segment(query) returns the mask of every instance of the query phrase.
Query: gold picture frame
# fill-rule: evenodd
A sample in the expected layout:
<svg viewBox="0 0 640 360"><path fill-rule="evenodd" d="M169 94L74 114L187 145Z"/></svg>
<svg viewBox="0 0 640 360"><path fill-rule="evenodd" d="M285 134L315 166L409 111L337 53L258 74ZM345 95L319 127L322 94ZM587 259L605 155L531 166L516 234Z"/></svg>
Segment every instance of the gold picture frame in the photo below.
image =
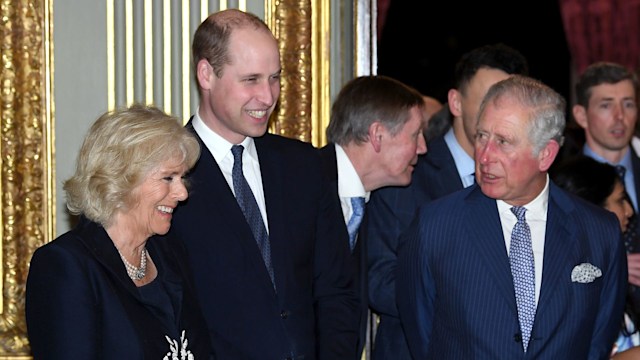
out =
<svg viewBox="0 0 640 360"><path fill-rule="evenodd" d="M0 315L0 358L28 359L30 353L24 316L24 293L29 264L33 251L39 246L53 238L55 225L53 104L52 97L52 0L0 0L2 63L0 70L0 83L2 87L0 98L0 191L1 196L0 237L1 280Z"/></svg>
<svg viewBox="0 0 640 360"><path fill-rule="evenodd" d="M326 142L325 130L329 122L330 100L329 88L330 76L329 52L330 42L330 0L286 0L282 1L265 0L265 20L279 42L283 76L281 83L281 94L277 109L274 113L269 132L309 142L318 147L323 146Z"/></svg>

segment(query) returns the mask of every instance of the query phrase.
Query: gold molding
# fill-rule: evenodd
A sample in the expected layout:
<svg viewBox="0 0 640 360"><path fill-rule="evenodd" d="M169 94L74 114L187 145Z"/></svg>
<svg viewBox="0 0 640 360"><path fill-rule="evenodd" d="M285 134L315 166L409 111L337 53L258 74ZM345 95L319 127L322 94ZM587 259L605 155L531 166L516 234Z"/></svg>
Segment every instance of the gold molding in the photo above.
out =
<svg viewBox="0 0 640 360"><path fill-rule="evenodd" d="M0 358L29 358L29 350L24 313L24 293L29 261L34 250L39 246L53 239L55 226L54 162L53 103L53 85L52 0L0 0L2 61L0 72L0 83L2 87L0 98L0 187L2 216L0 227L2 272L1 276L0 333Z"/></svg>
<svg viewBox="0 0 640 360"><path fill-rule="evenodd" d="M272 117L270 132L312 143L317 147L326 143L324 130L329 120L330 94L329 60L330 34L330 11L329 0L265 0L265 20L278 40L281 54L282 73L280 101Z"/></svg>

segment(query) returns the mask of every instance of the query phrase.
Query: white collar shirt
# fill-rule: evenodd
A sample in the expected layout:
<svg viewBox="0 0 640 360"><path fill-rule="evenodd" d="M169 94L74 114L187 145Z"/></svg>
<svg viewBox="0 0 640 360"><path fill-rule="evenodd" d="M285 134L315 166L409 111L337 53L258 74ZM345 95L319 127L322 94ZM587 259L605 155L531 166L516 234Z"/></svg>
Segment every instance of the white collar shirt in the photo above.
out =
<svg viewBox="0 0 640 360"><path fill-rule="evenodd" d="M364 197L367 203L371 193L366 191L363 184L352 163L343 149L340 145L335 144L338 178L338 193L345 222L347 224L353 212L353 209L351 203L351 197Z"/></svg>
<svg viewBox="0 0 640 360"><path fill-rule="evenodd" d="M232 192L235 197L235 191L233 185L232 172L234 160L231 151L232 144L207 126L199 115L199 108L193 117L192 124L195 130L217 163ZM243 173L252 191L261 212L262 218L265 224L265 228L269 231L265 200L259 160L254 140L252 137L247 137L239 144L245 148L242 155L243 167Z"/></svg>
<svg viewBox="0 0 640 360"><path fill-rule="evenodd" d="M545 186L541 193L532 201L524 206L526 209L526 221L530 228L532 241L532 248L534 256L535 276L535 297L537 306L540 293L542 279L545 238L546 231L549 189L549 178L547 174L547 181ZM518 220L511 210L512 206L501 200L497 200L497 205L502 227L507 254L509 253L511 236L512 230Z"/></svg>

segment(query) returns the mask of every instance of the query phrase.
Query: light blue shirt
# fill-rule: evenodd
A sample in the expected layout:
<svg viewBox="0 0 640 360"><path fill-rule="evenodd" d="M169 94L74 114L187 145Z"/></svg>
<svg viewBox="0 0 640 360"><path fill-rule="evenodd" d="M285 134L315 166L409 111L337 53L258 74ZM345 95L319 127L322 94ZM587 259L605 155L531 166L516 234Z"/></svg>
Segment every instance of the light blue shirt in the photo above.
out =
<svg viewBox="0 0 640 360"><path fill-rule="evenodd" d="M444 137L444 139L453 157L458 173L463 185L465 188L474 184L475 182L474 176L475 172L475 164L474 159L465 152L456 139L452 128L450 128Z"/></svg>
<svg viewBox="0 0 640 360"><path fill-rule="evenodd" d="M597 161L603 163L607 163L613 166L620 165L624 167L626 171L625 172L624 181L625 189L631 200L634 208L635 212L638 212L638 202L632 165L631 159L632 153L632 149L629 147L625 155L622 159L618 164L612 164L602 157L594 152L586 143L583 149L583 154L588 157L592 158Z"/></svg>

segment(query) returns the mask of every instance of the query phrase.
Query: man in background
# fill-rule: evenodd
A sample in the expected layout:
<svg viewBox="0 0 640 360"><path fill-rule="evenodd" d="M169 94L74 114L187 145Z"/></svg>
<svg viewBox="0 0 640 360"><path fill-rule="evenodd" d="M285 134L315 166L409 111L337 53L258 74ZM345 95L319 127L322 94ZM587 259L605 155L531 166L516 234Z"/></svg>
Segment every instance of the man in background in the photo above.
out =
<svg viewBox="0 0 640 360"><path fill-rule="evenodd" d="M635 74L620 64L608 62L598 62L589 66L580 77L576 85L576 102L572 110L575 121L584 131L585 143L581 150L583 154L598 161L610 164L617 168L624 184L635 214L630 220L629 225L624 237L627 252L629 279L636 312L640 312L640 241L638 237L638 196L640 192L640 159L631 145L637 122L638 80Z"/></svg>
<svg viewBox="0 0 640 360"><path fill-rule="evenodd" d="M366 341L368 310L366 252L366 241L358 241L358 231L365 213L365 204L373 190L386 186L404 186L409 184L413 170L419 156L427 151L422 132L425 121L425 102L417 91L391 78L383 76L363 76L350 81L342 88L333 105L330 122L327 129L327 138L330 143L320 150L326 178L330 182L335 197L340 203L344 220L342 228L349 236L349 247L353 258L360 298L360 332L357 351L360 354Z"/></svg>

